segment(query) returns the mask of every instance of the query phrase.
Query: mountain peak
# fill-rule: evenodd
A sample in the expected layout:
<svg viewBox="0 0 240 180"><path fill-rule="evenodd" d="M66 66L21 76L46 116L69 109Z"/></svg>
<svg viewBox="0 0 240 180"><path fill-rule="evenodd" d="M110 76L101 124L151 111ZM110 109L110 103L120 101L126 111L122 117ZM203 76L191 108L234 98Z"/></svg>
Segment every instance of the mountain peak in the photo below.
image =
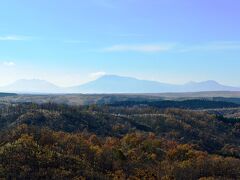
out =
<svg viewBox="0 0 240 180"><path fill-rule="evenodd" d="M103 79L105 80L109 80L124 79L137 79L132 77L121 76L117 75L109 74L110 75L105 75L97 79L99 80Z"/></svg>
<svg viewBox="0 0 240 180"><path fill-rule="evenodd" d="M32 93L53 93L61 91L59 90L61 89L57 86L45 80L35 79L19 79L13 83L1 88L2 89L5 91L9 92Z"/></svg>
<svg viewBox="0 0 240 180"><path fill-rule="evenodd" d="M212 80L205 80L207 81L202 81L198 82L194 81L189 81L191 82L186 83L186 85L197 84L220 84L216 81Z"/></svg>
<svg viewBox="0 0 240 180"><path fill-rule="evenodd" d="M216 84L221 84L217 82L218 81L210 80L206 80L208 81L202 81L201 83Z"/></svg>

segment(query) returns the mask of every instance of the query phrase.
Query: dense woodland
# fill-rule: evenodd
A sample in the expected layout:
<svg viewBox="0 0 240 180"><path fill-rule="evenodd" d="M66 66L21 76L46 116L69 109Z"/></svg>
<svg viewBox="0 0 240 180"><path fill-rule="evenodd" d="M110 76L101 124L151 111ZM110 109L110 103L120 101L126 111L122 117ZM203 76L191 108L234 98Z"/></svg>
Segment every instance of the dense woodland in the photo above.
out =
<svg viewBox="0 0 240 180"><path fill-rule="evenodd" d="M1 102L0 107L0 179L170 179L178 179L182 180L189 179L240 179L240 118L229 118L220 114L203 111L207 108L238 108L239 105L233 103L199 100L190 101L166 102L126 102L106 104L81 106L72 106L61 104L47 103L43 104L25 103L13 103Z"/></svg>

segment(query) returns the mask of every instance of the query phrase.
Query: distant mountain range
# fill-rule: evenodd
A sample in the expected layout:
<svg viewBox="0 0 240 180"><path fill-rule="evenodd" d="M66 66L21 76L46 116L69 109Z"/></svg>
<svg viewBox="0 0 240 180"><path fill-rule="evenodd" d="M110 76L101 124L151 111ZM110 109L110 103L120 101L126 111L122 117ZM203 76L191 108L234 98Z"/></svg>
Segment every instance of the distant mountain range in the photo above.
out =
<svg viewBox="0 0 240 180"><path fill-rule="evenodd" d="M101 77L96 80L77 86L65 88L59 87L47 81L34 79L32 80L19 80L9 85L2 87L0 87L0 91L4 92L27 93L154 93L177 92L192 92L215 91L240 91L240 87L225 86L214 81L195 82L191 82L182 85L178 85L163 83L155 81L141 80L135 78L118 76L114 75L106 75Z"/></svg>
<svg viewBox="0 0 240 180"><path fill-rule="evenodd" d="M32 79L31 80L21 79L22 80L18 80L13 83L3 87L0 87L0 91L8 92L21 93L58 93L65 92L65 90L64 89L57 86L49 82L44 80Z"/></svg>

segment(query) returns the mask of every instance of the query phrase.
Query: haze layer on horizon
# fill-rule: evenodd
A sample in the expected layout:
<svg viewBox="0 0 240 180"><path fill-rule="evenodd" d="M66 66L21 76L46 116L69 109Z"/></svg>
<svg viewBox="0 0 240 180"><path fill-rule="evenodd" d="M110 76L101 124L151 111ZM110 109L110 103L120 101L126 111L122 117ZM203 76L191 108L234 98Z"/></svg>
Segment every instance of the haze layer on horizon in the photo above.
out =
<svg viewBox="0 0 240 180"><path fill-rule="evenodd" d="M240 60L240 26L239 22L240 16L240 2L235 0L203 0L199 1L181 0L148 0L126 0L122 1L106 0L71 1L59 0L43 0L39 1L23 0L0 1L0 86L6 85L18 79L44 79L61 86L70 86L84 83L106 74L114 74L164 82L178 84L194 81L214 80L227 85L240 86Z"/></svg>

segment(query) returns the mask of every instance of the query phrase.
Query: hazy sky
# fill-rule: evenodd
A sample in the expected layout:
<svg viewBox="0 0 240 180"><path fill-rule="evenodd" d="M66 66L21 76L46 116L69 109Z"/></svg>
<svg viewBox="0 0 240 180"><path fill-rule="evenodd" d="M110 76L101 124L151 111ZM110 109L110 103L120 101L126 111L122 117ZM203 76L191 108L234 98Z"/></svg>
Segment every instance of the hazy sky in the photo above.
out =
<svg viewBox="0 0 240 180"><path fill-rule="evenodd" d="M105 74L115 74L178 84L192 81L215 80L224 84L240 86L240 0L234 0L40 0L36 1L30 0L7 0L0 2L0 86L22 78L35 78L48 80L58 85L65 86L79 84L96 78Z"/></svg>

